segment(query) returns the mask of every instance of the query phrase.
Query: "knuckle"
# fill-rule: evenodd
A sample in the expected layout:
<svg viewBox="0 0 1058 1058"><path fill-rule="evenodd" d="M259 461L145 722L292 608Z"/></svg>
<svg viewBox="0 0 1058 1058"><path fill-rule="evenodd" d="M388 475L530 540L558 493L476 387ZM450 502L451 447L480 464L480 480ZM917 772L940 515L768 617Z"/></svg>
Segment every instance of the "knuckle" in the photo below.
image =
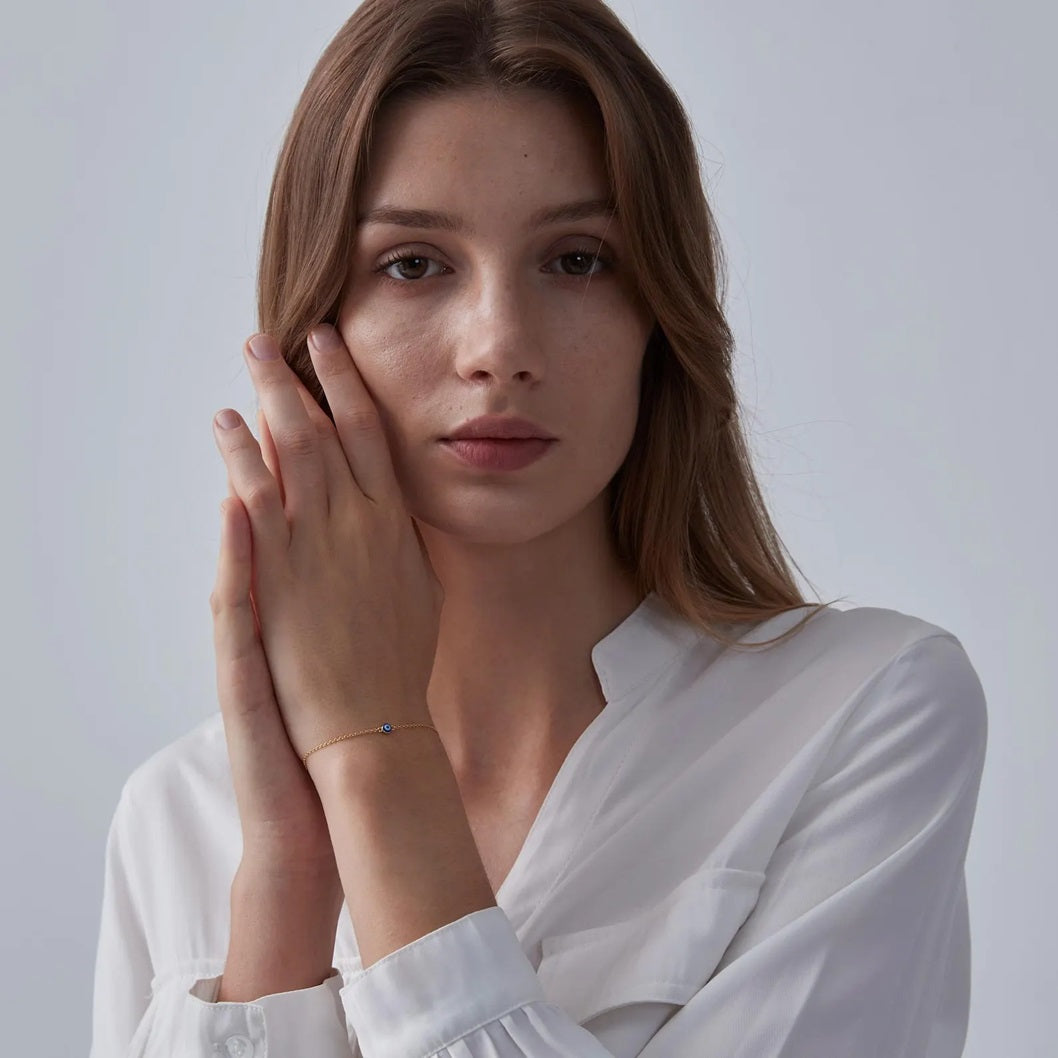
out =
<svg viewBox="0 0 1058 1058"><path fill-rule="evenodd" d="M210 594L209 603L211 612L215 618L218 618L229 615L235 610L237 610L240 604L238 600L233 600L226 592L216 589Z"/></svg>
<svg viewBox="0 0 1058 1058"><path fill-rule="evenodd" d="M278 489L273 480L272 484L263 481L251 483L241 498L244 505L250 512L262 513L270 509L276 501L278 494Z"/></svg>
<svg viewBox="0 0 1058 1058"><path fill-rule="evenodd" d="M301 427L288 427L279 432L273 429L272 436L277 449L297 457L308 455L316 449L317 443L317 431L315 425L310 422Z"/></svg>
<svg viewBox="0 0 1058 1058"><path fill-rule="evenodd" d="M305 457L311 455L317 450L318 440L318 431L313 423L307 429L291 431L284 439L284 446L294 457Z"/></svg>
<svg viewBox="0 0 1058 1058"><path fill-rule="evenodd" d="M356 408L347 413L344 424L355 433L368 433L377 430L380 426L380 419L376 410L371 408Z"/></svg>
<svg viewBox="0 0 1058 1058"><path fill-rule="evenodd" d="M284 374L275 373L270 371L263 371L255 381L255 385L262 391L269 391L273 390L279 392L287 384L287 380Z"/></svg>

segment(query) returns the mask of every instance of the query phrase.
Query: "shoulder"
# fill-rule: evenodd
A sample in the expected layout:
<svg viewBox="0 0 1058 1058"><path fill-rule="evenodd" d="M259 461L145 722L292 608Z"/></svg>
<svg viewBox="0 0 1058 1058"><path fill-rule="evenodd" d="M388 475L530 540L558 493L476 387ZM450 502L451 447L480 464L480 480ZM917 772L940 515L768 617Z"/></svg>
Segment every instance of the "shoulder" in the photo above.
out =
<svg viewBox="0 0 1058 1058"><path fill-rule="evenodd" d="M919 617L889 608L858 606L842 610L829 606L814 613L790 639L773 647L742 653L745 658L760 658L764 665L792 674L810 668L818 674L835 678L858 678L868 683L891 667L912 664L919 676L942 680L960 671L963 677L976 675L967 653L955 633L942 626ZM745 635L741 642L752 644L771 639L794 627L810 609L803 607L762 623Z"/></svg>
<svg viewBox="0 0 1058 1058"><path fill-rule="evenodd" d="M722 652L724 681L749 704L768 704L768 715L774 719L786 714L806 732L818 731L825 742L873 739L902 726L948 744L972 766L979 766L987 735L987 709L980 679L961 641L953 631L920 617L889 608L858 606L842 610L829 606L816 611L787 641L759 649ZM749 644L769 641L796 626L811 609L805 606L763 622L742 637L741 642Z"/></svg>
<svg viewBox="0 0 1058 1058"><path fill-rule="evenodd" d="M988 722L986 696L979 676L961 640L953 631L930 621L892 609L873 607L857 607L843 611L829 609L821 614L815 641L806 640L805 648L824 682L836 681L844 686L845 696L840 718L841 729L834 755L871 743L879 753L898 745L919 758L929 757L935 765L943 762L950 772L979 776L986 747Z"/></svg>
<svg viewBox="0 0 1058 1058"><path fill-rule="evenodd" d="M148 807L175 800L183 803L204 798L212 802L228 790L233 792L221 713L217 711L186 732L152 753L131 772L123 785L122 798L132 807Z"/></svg>
<svg viewBox="0 0 1058 1058"><path fill-rule="evenodd" d="M917 642L937 636L955 638L952 632L925 619L893 609L867 606L855 606L843 609L830 605L810 614L811 606L799 607L762 623L746 634L741 641L752 644L771 639L791 629L809 613L809 618L790 639L774 648L775 655L783 662L809 659L834 662L854 659L869 666L872 662L884 663ZM773 649L768 647L758 656L767 656Z"/></svg>

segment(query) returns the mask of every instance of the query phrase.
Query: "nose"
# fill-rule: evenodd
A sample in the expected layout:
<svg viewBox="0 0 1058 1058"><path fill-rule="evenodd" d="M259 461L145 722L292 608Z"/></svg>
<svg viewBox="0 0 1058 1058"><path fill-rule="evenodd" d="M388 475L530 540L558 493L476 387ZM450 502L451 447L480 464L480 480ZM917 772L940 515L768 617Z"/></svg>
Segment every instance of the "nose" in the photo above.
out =
<svg viewBox="0 0 1058 1058"><path fill-rule="evenodd" d="M502 381L513 380L533 383L543 378L545 367L545 349L542 341L543 305L538 302L531 284L517 279L509 273L496 271L482 276L480 282L468 285L465 300L460 303L451 326L457 372L463 377L478 381L485 375Z"/></svg>

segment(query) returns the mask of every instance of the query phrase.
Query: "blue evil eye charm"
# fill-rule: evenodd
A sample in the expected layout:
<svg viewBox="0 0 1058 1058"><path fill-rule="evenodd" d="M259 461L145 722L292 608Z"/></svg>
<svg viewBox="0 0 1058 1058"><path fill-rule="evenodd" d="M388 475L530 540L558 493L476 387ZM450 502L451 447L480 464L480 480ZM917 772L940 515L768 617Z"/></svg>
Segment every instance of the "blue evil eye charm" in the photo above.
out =
<svg viewBox="0 0 1058 1058"><path fill-rule="evenodd" d="M389 733L393 730L392 725L388 723L383 723L381 730L385 733Z"/></svg>

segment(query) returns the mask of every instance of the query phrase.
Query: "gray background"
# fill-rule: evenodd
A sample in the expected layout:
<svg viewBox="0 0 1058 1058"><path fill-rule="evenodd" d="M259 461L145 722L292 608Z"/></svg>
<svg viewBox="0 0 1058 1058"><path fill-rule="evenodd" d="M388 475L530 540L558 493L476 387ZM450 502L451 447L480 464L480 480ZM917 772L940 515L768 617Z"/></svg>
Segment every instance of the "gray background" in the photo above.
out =
<svg viewBox="0 0 1058 1058"><path fill-rule="evenodd" d="M974 958L969 1058L1049 1053L1058 941L1049 889L1057 873L1054 835L1040 806L1056 797L1053 652L1055 433L1056 139L1055 8L1027 0L756 3L624 0L613 5L680 93L692 115L732 270L728 307L740 342L740 376L760 471L781 535L821 595L923 616L961 637L990 700L990 744L968 864ZM282 134L311 66L356 3L58 1L3 7L0 48L3 383L3 671L7 688L0 787L5 859L2 978L5 1054L86 1053L106 830L124 779L142 760L216 710L210 607L227 477L211 431L212 414L230 404L253 421L254 396L239 349L254 327L254 267L269 181Z"/></svg>

